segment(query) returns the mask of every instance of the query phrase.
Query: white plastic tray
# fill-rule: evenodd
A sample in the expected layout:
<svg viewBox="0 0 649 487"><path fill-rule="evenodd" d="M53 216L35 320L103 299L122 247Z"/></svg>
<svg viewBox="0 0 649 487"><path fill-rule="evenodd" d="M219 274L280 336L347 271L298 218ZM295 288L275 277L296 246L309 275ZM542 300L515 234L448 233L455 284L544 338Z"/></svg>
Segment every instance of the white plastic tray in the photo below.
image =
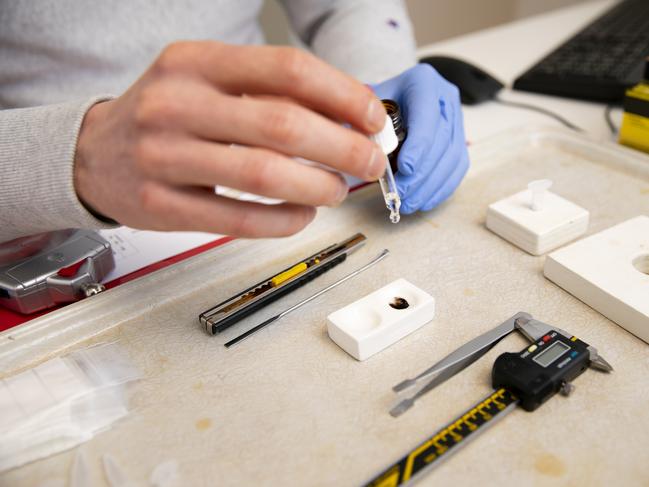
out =
<svg viewBox="0 0 649 487"><path fill-rule="evenodd" d="M532 257L484 228L486 205L524 187L532 179L551 178L555 190L591 212L590 234L636 215L649 213L649 157L612 145L598 145L581 136L556 130L532 129L506 133L471 148L472 171L452 200L435 211L403 219L397 226L390 224L377 186L356 191L341 208L323 210L307 231L289 239L252 241L239 240L0 334L0 371L6 375L69 348L117 338L146 374L134 401L138 413L84 446L97 485L102 485L98 456L111 452L134 480L144 483L154 465L171 457L179 462L181 485L358 485L367 480L488 393L491 366L498 353L522 349L526 341L512 335L474 365L420 400L414 409L396 420L387 413L393 401L391 386L419 372L460 345L520 310L574 333L595 346L616 370L609 376L590 371L578 378L571 398L556 397L532 414L517 410L425 479L422 484L472 485L485 481L495 485L639 485L649 477L649 378L649 346L542 277L543 257ZM434 321L363 363L356 362L327 337L325 317L331 312L402 276L437 298L437 312ZM218 337L208 337L197 323L197 314L273 271L359 230L368 235L368 244L340 266ZM360 266L387 246L393 253L387 260L232 349L221 347L226 340ZM38 485L48 479L66 478L72 455L71 451L0 476L0 485Z"/></svg>

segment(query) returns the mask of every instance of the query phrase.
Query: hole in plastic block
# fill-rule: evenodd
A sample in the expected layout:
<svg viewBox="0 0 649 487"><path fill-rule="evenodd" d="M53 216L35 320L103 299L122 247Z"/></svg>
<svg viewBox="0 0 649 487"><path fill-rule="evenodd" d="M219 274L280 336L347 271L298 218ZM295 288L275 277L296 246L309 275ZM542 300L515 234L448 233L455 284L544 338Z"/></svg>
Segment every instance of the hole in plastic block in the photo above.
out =
<svg viewBox="0 0 649 487"><path fill-rule="evenodd" d="M363 309L355 309L349 312L349 314L343 319L347 324L348 329L354 333L364 334L380 326L382 322L382 318L380 314L370 309L365 308Z"/></svg>
<svg viewBox="0 0 649 487"><path fill-rule="evenodd" d="M649 254L645 254L637 257L633 260L633 264L636 269L640 272L644 274L649 275Z"/></svg>
<svg viewBox="0 0 649 487"><path fill-rule="evenodd" d="M405 298L401 297L394 297L392 301L389 304L392 308L400 310L401 309L405 309L409 307L410 305L408 301Z"/></svg>

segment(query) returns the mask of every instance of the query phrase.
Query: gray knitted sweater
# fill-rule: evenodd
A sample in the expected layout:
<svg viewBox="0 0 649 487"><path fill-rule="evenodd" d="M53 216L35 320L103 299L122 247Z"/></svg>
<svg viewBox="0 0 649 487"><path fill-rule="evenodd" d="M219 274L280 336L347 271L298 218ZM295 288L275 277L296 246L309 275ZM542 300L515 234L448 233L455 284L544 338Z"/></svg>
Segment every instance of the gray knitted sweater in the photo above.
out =
<svg viewBox="0 0 649 487"><path fill-rule="evenodd" d="M78 132L85 113L97 101L122 93L150 64L165 45L179 39L212 39L234 44L256 44L265 42L257 19L264 0L100 0L0 0L0 242L35 233L73 227L104 228L108 225L96 219L80 203L73 188L73 163ZM415 63L415 48L410 21L402 0L281 0L296 34L314 52L325 60L365 82L376 82L396 74Z"/></svg>

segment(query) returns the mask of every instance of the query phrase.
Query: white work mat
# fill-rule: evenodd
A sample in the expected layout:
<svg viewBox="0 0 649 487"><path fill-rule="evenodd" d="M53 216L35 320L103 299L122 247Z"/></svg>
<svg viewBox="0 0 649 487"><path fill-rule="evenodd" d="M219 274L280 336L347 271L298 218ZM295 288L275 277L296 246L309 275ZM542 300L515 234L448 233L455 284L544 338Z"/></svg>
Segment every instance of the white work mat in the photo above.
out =
<svg viewBox="0 0 649 487"><path fill-rule="evenodd" d="M649 214L649 157L612 145L598 145L581 136L557 130L530 129L507 133L471 148L473 169L454 197L435 211L404 218L392 226L376 184L353 193L341 208L321 210L314 224L297 236L280 240L239 240L0 334L0 369L4 375L73 347L116 338L145 376L132 402L136 411L127 419L83 446L95 485L105 485L99 459L105 452L115 457L130 478L145 485L152 468L164 460L177 460L180 485L358 485L364 483L490 392L490 368L500 352L521 350L527 342L519 335L508 337L475 364L421 399L411 411L396 419L387 414L394 398L391 386L418 373L453 350L521 310L572 333L594 346L616 370L609 375L589 370L575 380L576 391L568 398L556 396L534 413L516 410L424 478L420 485L638 485L649 480L649 346L542 277L543 257L530 256L484 228L487 204L523 189L530 180L549 178L555 182L552 190L592 212L589 235L639 214ZM437 305L436 320L364 362L357 362L326 337L326 315L402 276L435 297ZM269 275L359 230L367 235L368 243L344 263L217 337L209 337L198 323L197 314ZM387 246L391 257L231 349L221 346L225 341L359 267ZM73 451L0 475L0 485L37 485L67 479Z"/></svg>

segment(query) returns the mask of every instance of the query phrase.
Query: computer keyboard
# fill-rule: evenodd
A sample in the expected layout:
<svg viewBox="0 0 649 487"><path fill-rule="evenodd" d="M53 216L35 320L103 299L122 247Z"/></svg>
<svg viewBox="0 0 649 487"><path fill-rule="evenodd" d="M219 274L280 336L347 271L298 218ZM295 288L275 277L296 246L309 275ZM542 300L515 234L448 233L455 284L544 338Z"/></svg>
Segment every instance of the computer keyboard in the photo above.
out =
<svg viewBox="0 0 649 487"><path fill-rule="evenodd" d="M515 80L513 89L576 98L610 102L621 101L627 88L639 82L642 78L644 60L649 54L649 0L624 0L610 9L570 39L564 43Z"/></svg>

